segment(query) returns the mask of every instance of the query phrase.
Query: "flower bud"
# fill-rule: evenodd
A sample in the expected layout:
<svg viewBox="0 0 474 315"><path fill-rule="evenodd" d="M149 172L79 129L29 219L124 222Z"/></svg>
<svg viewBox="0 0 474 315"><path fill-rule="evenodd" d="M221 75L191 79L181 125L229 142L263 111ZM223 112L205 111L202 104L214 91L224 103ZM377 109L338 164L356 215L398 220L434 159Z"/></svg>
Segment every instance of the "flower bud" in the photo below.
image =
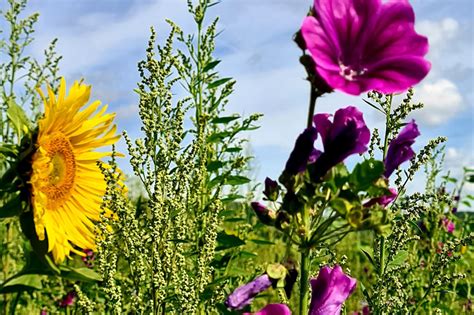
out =
<svg viewBox="0 0 474 315"><path fill-rule="evenodd" d="M277 182L273 180L268 177L266 177L265 182L265 187L263 192L267 199L271 201L275 201L278 199L279 193L280 188Z"/></svg>
<svg viewBox="0 0 474 315"><path fill-rule="evenodd" d="M261 222L266 225L273 225L275 224L276 216L275 212L270 210L267 208L262 204L258 202L253 202L252 201L251 206L255 212L255 213Z"/></svg>

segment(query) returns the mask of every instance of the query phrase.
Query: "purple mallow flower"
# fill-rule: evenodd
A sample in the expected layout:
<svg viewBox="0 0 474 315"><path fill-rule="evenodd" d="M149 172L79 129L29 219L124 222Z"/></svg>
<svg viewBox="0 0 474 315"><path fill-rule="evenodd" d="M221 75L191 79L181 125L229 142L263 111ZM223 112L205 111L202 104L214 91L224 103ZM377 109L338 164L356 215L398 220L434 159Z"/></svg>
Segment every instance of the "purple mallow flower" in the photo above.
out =
<svg viewBox="0 0 474 315"><path fill-rule="evenodd" d="M378 204L383 207L385 207L390 203L396 198L398 194L396 189L394 188L389 188L390 194L375 198L373 198L364 204L364 207L368 207Z"/></svg>
<svg viewBox="0 0 474 315"><path fill-rule="evenodd" d="M316 72L333 88L353 95L357 95L370 90L375 90L385 93L401 92L421 81L429 72L431 65L424 57L427 53L429 47L427 38L416 33L414 27L415 16L412 8L408 1L404 0L382 2L382 0L315 0L312 15L305 18L300 32L315 63Z"/></svg>
<svg viewBox="0 0 474 315"><path fill-rule="evenodd" d="M252 202L251 205L257 216L262 223L268 225L273 225L275 222L276 218L276 214L274 211L270 210L267 208L262 204L258 202Z"/></svg>
<svg viewBox="0 0 474 315"><path fill-rule="evenodd" d="M291 315L291 311L287 305L283 304L269 304L254 314L255 315ZM244 313L244 315L250 315L253 313Z"/></svg>
<svg viewBox="0 0 474 315"><path fill-rule="evenodd" d="M225 304L228 308L233 310L237 310L241 309L250 304L255 296L260 293L268 289L272 284L270 277L265 274L256 278L252 281L238 288L229 296L225 302Z"/></svg>
<svg viewBox="0 0 474 315"><path fill-rule="evenodd" d="M451 220L447 218L443 218L442 221L443 226L444 226L448 233L453 233L455 229L455 223L451 221Z"/></svg>
<svg viewBox="0 0 474 315"><path fill-rule="evenodd" d="M263 193L269 201L276 201L278 197L279 191L279 187L278 183L274 180L273 180L268 177L266 177L264 184L264 189Z"/></svg>
<svg viewBox="0 0 474 315"><path fill-rule="evenodd" d="M361 154L367 150L367 146L370 140L370 132L363 119L363 114L356 107L350 106L336 111L332 123L329 118L331 114L316 114L313 119L314 124L317 131L321 136L324 148L324 152L317 158L313 168L312 179L317 180L323 176L334 166L343 161L349 156L356 153Z"/></svg>
<svg viewBox="0 0 474 315"><path fill-rule="evenodd" d="M312 294L309 315L336 315L340 314L342 305L355 289L357 280L344 274L340 266L336 265L333 269L327 266L321 268L317 278L311 279Z"/></svg>
<svg viewBox="0 0 474 315"><path fill-rule="evenodd" d="M388 149L386 157L384 162L385 168L384 176L388 178L393 172L396 169L404 162L409 160L416 154L411 147L415 141L415 138L420 135L416 122L412 120L403 128L396 138L391 141Z"/></svg>
<svg viewBox="0 0 474 315"><path fill-rule="evenodd" d="M63 308L65 308L69 306L73 305L76 295L77 294L73 291L69 291L64 298L60 301L59 306Z"/></svg>
<svg viewBox="0 0 474 315"><path fill-rule="evenodd" d="M285 167L285 172L290 175L296 175L301 172L305 171L308 163L315 160L318 155L318 151L314 147L314 143L317 138L317 132L315 127L309 127L304 130L298 137L295 143L294 148L290 155Z"/></svg>

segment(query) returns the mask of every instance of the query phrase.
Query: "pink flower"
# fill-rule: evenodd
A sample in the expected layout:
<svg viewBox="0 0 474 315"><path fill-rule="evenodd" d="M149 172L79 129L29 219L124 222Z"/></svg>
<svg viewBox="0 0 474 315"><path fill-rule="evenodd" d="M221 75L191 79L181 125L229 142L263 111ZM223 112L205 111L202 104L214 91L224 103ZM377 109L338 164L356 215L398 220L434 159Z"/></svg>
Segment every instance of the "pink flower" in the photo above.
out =
<svg viewBox="0 0 474 315"><path fill-rule="evenodd" d="M357 280L344 274L340 266L336 265L333 269L327 266L321 268L317 278L311 279L312 294L309 315L336 315L340 314L342 305L355 289Z"/></svg>
<svg viewBox="0 0 474 315"><path fill-rule="evenodd" d="M60 301L59 306L63 308L65 308L69 306L73 305L76 295L77 294L73 291L69 291L66 296Z"/></svg>
<svg viewBox="0 0 474 315"><path fill-rule="evenodd" d="M256 315L291 315L291 311L287 305L283 304L269 304L257 312L253 314ZM244 313L244 315L250 315L253 313Z"/></svg>
<svg viewBox="0 0 474 315"><path fill-rule="evenodd" d="M368 207L378 204L384 208L393 201L397 197L398 193L396 189L394 188L389 188L390 194L379 197L373 198L364 204L364 207Z"/></svg>
<svg viewBox="0 0 474 315"><path fill-rule="evenodd" d="M416 33L414 29L415 14L408 0L393 0L384 2L380 0L314 0L313 16L306 17L302 25L301 32L307 48L315 62L316 71L331 87L356 96L368 90L377 90L383 93L390 93L401 92L421 81L429 72L431 65L424 57L428 51L429 46L427 38Z"/></svg>
<svg viewBox="0 0 474 315"><path fill-rule="evenodd" d="M445 227L448 233L453 233L455 229L455 223L450 220L447 218L443 218L442 221L443 226Z"/></svg>

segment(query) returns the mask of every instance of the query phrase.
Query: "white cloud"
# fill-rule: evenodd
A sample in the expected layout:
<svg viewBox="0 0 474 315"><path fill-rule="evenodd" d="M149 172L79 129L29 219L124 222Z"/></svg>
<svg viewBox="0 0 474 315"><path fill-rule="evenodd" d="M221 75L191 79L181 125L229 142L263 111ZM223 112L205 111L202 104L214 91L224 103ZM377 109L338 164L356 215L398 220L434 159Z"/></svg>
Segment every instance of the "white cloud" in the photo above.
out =
<svg viewBox="0 0 474 315"><path fill-rule="evenodd" d="M459 23L454 19L449 17L438 21L426 20L421 21L416 24L416 28L419 33L424 35L428 37L429 41L431 47L434 47L433 51L441 47L448 45L450 40L454 39L458 33L459 29Z"/></svg>
<svg viewBox="0 0 474 315"><path fill-rule="evenodd" d="M430 82L424 83L416 89L415 94L416 99L424 103L425 107L416 114L415 117L420 120L430 125L439 125L454 117L465 108L465 104L463 103L463 99L456 85L452 82L446 79L440 79L431 83Z"/></svg>

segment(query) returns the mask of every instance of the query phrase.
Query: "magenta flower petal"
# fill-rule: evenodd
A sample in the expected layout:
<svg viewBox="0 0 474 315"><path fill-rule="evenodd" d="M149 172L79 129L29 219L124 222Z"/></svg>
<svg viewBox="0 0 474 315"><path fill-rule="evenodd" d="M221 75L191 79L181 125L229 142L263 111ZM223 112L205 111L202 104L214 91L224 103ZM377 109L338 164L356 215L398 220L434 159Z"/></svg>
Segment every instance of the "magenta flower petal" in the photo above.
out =
<svg viewBox="0 0 474 315"><path fill-rule="evenodd" d="M406 125L398 135L397 137L390 142L386 157L384 162L385 168L384 176L388 178L393 172L396 169L404 162L409 160L416 154L411 147L414 143L416 138L420 135L416 122L412 121Z"/></svg>
<svg viewBox="0 0 474 315"><path fill-rule="evenodd" d="M238 288L231 294L229 296L225 302L225 304L229 309L234 310L238 310L243 308L251 303L256 295L268 289L272 284L270 277L265 274L256 278L252 281Z"/></svg>
<svg viewBox="0 0 474 315"><path fill-rule="evenodd" d="M355 279L344 274L340 266L336 265L333 269L327 266L321 268L317 278L310 279L312 290L312 294L309 315L336 315L340 314L342 305L354 290L356 286L356 279Z"/></svg>
<svg viewBox="0 0 474 315"><path fill-rule="evenodd" d="M75 301L76 295L75 291L69 291L64 298L60 301L59 306L63 308L73 305L74 301Z"/></svg>
<svg viewBox="0 0 474 315"><path fill-rule="evenodd" d="M416 33L414 29L415 16L413 10L408 1L402 0L389 1L384 3L380 0L315 0L313 16L306 17L301 28L301 33L307 48L314 60L317 72L331 87L356 96L368 90L377 90L383 93L390 93L401 92L422 80L429 72L431 65L424 57L428 51L428 42L427 38Z"/></svg>
<svg viewBox="0 0 474 315"><path fill-rule="evenodd" d="M315 159L314 157L317 153L314 147L314 143L317 138L317 130L313 127L309 127L304 130L298 137L295 143L294 148L290 155L285 167L285 172L291 175L295 175L306 170L307 165L310 161Z"/></svg>
<svg viewBox="0 0 474 315"><path fill-rule="evenodd" d="M253 314L256 315L291 315L291 311L287 305L283 304L269 304L257 312ZM251 315L251 313L244 313L244 315Z"/></svg>
<svg viewBox="0 0 474 315"><path fill-rule="evenodd" d="M443 226L444 226L448 233L453 233L455 229L455 223L447 218L443 218L442 221Z"/></svg>
<svg viewBox="0 0 474 315"><path fill-rule="evenodd" d="M329 121L330 114L318 114L314 116L313 120L316 129L321 136L324 148L324 152L317 158L311 175L314 180L318 180L323 176L333 167L344 160L349 156L356 153L361 154L367 150L367 146L370 140L370 132L363 119L363 114L356 107L351 106L337 110L334 116L333 122Z"/></svg>
<svg viewBox="0 0 474 315"><path fill-rule="evenodd" d="M364 204L364 207L368 207L378 204L383 207L385 207L393 201L397 197L398 193L396 189L394 188L389 188L390 194L375 198L373 198Z"/></svg>

